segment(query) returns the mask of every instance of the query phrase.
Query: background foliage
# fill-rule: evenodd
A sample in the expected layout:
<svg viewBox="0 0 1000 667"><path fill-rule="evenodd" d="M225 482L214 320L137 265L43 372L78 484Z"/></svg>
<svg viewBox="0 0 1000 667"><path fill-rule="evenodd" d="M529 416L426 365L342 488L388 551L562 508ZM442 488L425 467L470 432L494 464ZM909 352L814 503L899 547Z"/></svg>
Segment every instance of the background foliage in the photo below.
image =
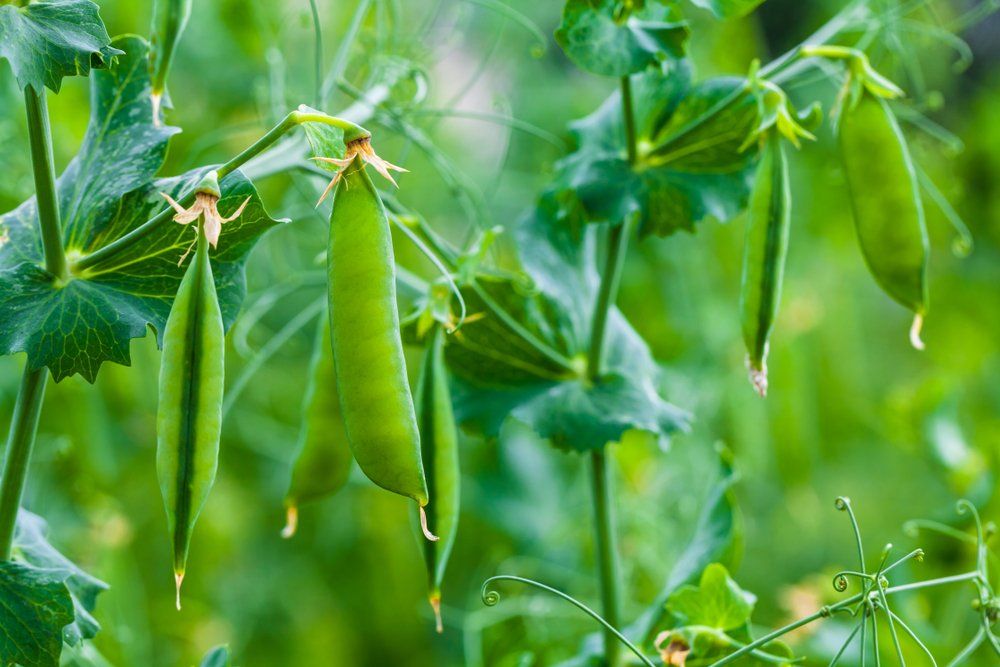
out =
<svg viewBox="0 0 1000 667"><path fill-rule="evenodd" d="M965 34L977 57L963 77L952 75L953 53L929 44L922 50L929 115L957 136L945 143L915 133L917 157L971 226L977 247L966 259L949 252L954 235L936 208L928 205L933 251L926 353L905 344L909 316L873 285L856 250L845 188L828 128L811 148L792 155L794 217L783 307L772 344L770 397L761 402L745 382L737 306L743 224L702 224L695 233L648 239L631 249L618 304L664 365L666 398L696 415L691 434L675 438L668 454L645 442L615 449L622 559L630 596L624 616L632 619L655 597L682 550L718 471L714 444L732 449L742 478L736 489L746 550L735 577L759 597L753 621L770 625L810 610L830 593L828 574L850 564L849 526L832 508L835 495L851 496L874 552L886 542L911 546L900 525L917 516L953 522L954 499L968 496L995 522L1000 516L994 493L1000 453L1000 188L1000 65L1000 19L995 16ZM308 315L321 295L325 221L313 211L315 182L283 174L257 183L268 210L295 222L266 236L250 258L249 301L229 338L228 401L219 478L195 536L182 613L174 611L166 531L153 466L157 357L152 335L132 342L133 369L105 365L93 392L80 376L50 385L24 505L56 527L53 542L87 571L115 585L100 597L98 648L114 665L193 665L211 646L229 642L238 664L542 665L570 657L593 627L567 607L527 594L508 595L502 607L482 607L480 581L497 572L517 572L595 601L583 458L538 445L528 431L509 424L497 439L463 441L463 515L444 593L446 633L433 635L418 544L410 534L406 501L380 492L355 471L347 490L304 511L299 536L288 542L277 537L314 328ZM327 110L334 114L355 102L350 93L395 72L394 113L371 123L381 155L410 169L397 196L459 244L479 229L516 220L536 199L570 140L567 124L597 108L615 82L580 73L553 42L562 3L507 2L542 29L537 35L486 2L374 1ZM169 123L180 128L162 173L176 173L236 154L289 109L313 101L312 32L308 2L198 1L173 69ZM769 0L752 17L709 26L710 14L691 8L698 75L744 73L754 55L781 53L826 19L842 3ZM11 210L33 192L21 98L5 64L0 77L0 210ZM928 642L950 653L972 634L968 591L949 589L902 600ZM86 128L86 79L68 78L50 102L58 172L78 148ZM147 31L149 3L101 0L101 13L111 35ZM320 1L326 63L334 61L357 1ZM840 644L845 628L832 621L789 641L820 658ZM920 536L929 557L918 568L928 576L969 555L950 543ZM0 420L10 418L23 358L0 357ZM404 239L399 240L401 264L433 275ZM934 5L945 18L966 6L955 0ZM530 127L491 122L497 117L516 117ZM500 237L495 253L510 253L511 238Z"/></svg>

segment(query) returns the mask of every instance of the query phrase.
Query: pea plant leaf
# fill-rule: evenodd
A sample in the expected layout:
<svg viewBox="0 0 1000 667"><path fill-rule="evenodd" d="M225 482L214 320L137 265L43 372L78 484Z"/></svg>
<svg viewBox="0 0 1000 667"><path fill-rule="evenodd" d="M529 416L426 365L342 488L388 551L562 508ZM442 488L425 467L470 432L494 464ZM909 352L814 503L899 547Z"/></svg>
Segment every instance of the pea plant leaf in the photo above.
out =
<svg viewBox="0 0 1000 667"><path fill-rule="evenodd" d="M558 181L578 198L590 221L619 223L631 214L639 218L642 233L666 236L682 229L693 232L695 224L709 217L727 222L745 207L752 178L755 150L739 150L755 124L758 111L752 96L745 91L743 78L721 77L692 84L689 64L685 61L674 64L666 72L650 71L634 78L635 98L641 101L635 109L638 152L637 166L631 167L626 159L620 95L617 91L594 113L570 126L579 148L560 163Z"/></svg>
<svg viewBox="0 0 1000 667"><path fill-rule="evenodd" d="M98 5L88 0L39 0L22 7L11 4L0 5L0 56L9 62L20 88L32 87L40 92L45 86L58 93L63 77L78 75L86 76L92 68L101 68L111 64L122 51L111 46L111 41L100 17Z"/></svg>
<svg viewBox="0 0 1000 667"><path fill-rule="evenodd" d="M743 590L730 576L726 568L718 563L712 563L703 570L698 586L686 585L680 588L671 595L667 603L667 609L687 625L700 625L722 630L730 630L746 624L750 618L757 599L753 594Z"/></svg>
<svg viewBox="0 0 1000 667"><path fill-rule="evenodd" d="M687 23L675 19L671 10L667 7L652 5L641 9L625 10L617 0L569 0L565 6L561 24L555 34L556 39L567 55L576 65L595 74L618 77L639 72L662 61L684 57L689 31Z"/></svg>
<svg viewBox="0 0 1000 667"><path fill-rule="evenodd" d="M765 0L691 0L692 3L710 11L718 18L722 19L737 18L749 14Z"/></svg>
<svg viewBox="0 0 1000 667"><path fill-rule="evenodd" d="M581 223L576 206L567 207L551 192L512 230L524 272L531 280L477 278L478 292L468 292L469 313L483 312L485 316L468 323L452 336L445 357L456 378L453 391L457 418L467 426L488 435L495 435L508 415L524 423L558 447L586 452L620 440L628 431L644 431L664 441L672 433L687 426L688 414L664 400L658 391L658 368L645 344L617 309L610 312L604 375L592 382L584 378L582 361L588 348L593 305L599 280L596 267L595 227ZM545 355L519 332L524 332L562 357L562 364ZM506 314L506 319L497 316L497 307Z"/></svg>
<svg viewBox="0 0 1000 667"><path fill-rule="evenodd" d="M229 650L227 646L218 646L209 651L203 658L199 667L231 667L232 664Z"/></svg>
<svg viewBox="0 0 1000 667"><path fill-rule="evenodd" d="M54 667L58 665L63 642L63 628L74 620L73 602L64 580L65 572L41 569L25 563L7 561L0 563L0 663L7 665L17 664L23 667Z"/></svg>
<svg viewBox="0 0 1000 667"><path fill-rule="evenodd" d="M144 336L149 325L160 335L184 269L177 264L194 237L191 228L167 220L130 245L60 283L43 269L35 199L31 199L0 219L6 243L0 245L0 278L7 287L0 296L0 355L26 351L30 368L48 367L56 381L78 373L92 383L103 361L129 365L129 340ZM65 245L70 260L91 253L139 227L166 207L161 192L179 199L196 185L208 168L195 170L174 178L155 180L175 128L155 126L149 94L148 47L142 39L128 36L114 43L126 53L111 70L97 72L91 81L91 119L81 150L57 181ZM266 213L254 187L238 170L222 180L219 208L226 215L248 197L251 201L240 218L225 225L212 259L220 303L227 327L235 318L245 293L244 263L258 237L278 223Z"/></svg>
<svg viewBox="0 0 1000 667"><path fill-rule="evenodd" d="M82 639L90 639L96 635L100 626L92 614L96 606L98 595L108 589L108 585L80 568L57 550L47 540L47 525L41 517L22 509L18 514L12 552L14 559L46 571L59 574L69 592L73 604L74 616L72 622L63 628L63 640L70 645L78 645Z"/></svg>

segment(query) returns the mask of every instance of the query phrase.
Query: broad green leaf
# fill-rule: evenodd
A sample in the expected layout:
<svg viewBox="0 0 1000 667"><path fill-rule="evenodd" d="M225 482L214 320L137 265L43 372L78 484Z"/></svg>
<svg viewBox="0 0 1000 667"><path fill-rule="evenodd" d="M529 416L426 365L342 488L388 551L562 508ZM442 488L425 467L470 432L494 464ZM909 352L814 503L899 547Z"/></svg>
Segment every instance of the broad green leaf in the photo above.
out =
<svg viewBox="0 0 1000 667"><path fill-rule="evenodd" d="M204 657L200 663L200 667L231 667L232 663L228 646L223 645L210 650Z"/></svg>
<svg viewBox="0 0 1000 667"><path fill-rule="evenodd" d="M104 360L129 365L129 340L144 336L148 325L161 332L184 269L177 264L194 237L193 229L167 220L131 246L78 274L61 286L43 269L34 198L0 219L9 242L0 247L0 280L11 287L0 293L0 355L26 351L30 368L49 367L56 381L78 373L92 383ZM166 207L161 192L179 199L197 184L207 167L171 179L152 180L162 163L173 129L153 125L146 43L135 36L115 41L126 53L113 69L96 73L91 82L92 116L82 148L57 182L67 255L71 259L90 253L134 230ZM248 196L252 199L240 218L225 225L212 261L223 314L227 327L234 320L245 292L244 263L258 237L277 223L266 213L253 185L237 171L223 179L219 210L228 215Z"/></svg>
<svg viewBox="0 0 1000 667"><path fill-rule="evenodd" d="M59 91L63 77L88 74L92 68L101 68L110 64L121 51L109 45L111 41L99 14L99 7L89 0L38 0L23 7L7 4L0 6L0 56L9 62L20 88L32 87L39 92L46 86L55 92Z"/></svg>
<svg viewBox="0 0 1000 667"><path fill-rule="evenodd" d="M572 61L580 67L596 74L618 77L639 72L664 60L682 58L690 31L685 22L676 20L671 10L666 7L652 5L643 9L626 10L618 0L568 0L565 6L561 24L555 34L557 41Z"/></svg>
<svg viewBox="0 0 1000 667"><path fill-rule="evenodd" d="M14 558L41 569L60 574L71 596L74 609L74 621L64 628L63 635L65 641L72 645L78 645L82 639L93 638L101 627L92 615L96 605L98 595L108 589L108 585L84 571L54 548L46 539L47 525L41 517L22 509L18 514L13 546Z"/></svg>
<svg viewBox="0 0 1000 667"><path fill-rule="evenodd" d="M691 86L688 64L680 62L666 73L651 71L635 78L636 100L647 100L636 108L638 163L633 169L625 159L624 132L619 93L614 93L595 113L571 125L579 148L560 163L559 183L576 195L591 221L619 223L628 215L638 215L643 234L669 235L680 229L693 230L696 223L708 217L727 222L745 207L753 171L754 150L739 151L756 122L757 109L752 96L745 92L743 79L715 78Z"/></svg>
<svg viewBox="0 0 1000 667"><path fill-rule="evenodd" d="M468 312L484 316L465 324L449 341L445 357L456 378L452 388L457 419L467 427L495 436L507 415L527 424L558 447L587 451L619 440L628 431L642 430L661 440L687 425L687 414L663 400L657 390L659 370L644 342L615 308L609 318L605 376L593 385L582 380L583 362L588 348L593 305L598 283L595 246L596 227L581 223L577 209L565 206L552 192L543 196L536 210L522 219L512 231L523 269L531 278L530 287L511 279L477 278L477 282L495 306L502 308L521 328L563 356L569 365L560 365L541 353L508 324L474 292L467 293Z"/></svg>
<svg viewBox="0 0 1000 667"><path fill-rule="evenodd" d="M722 564L712 562L703 572L698 586L687 585L680 588L671 595L667 603L667 609L687 625L698 625L725 631L745 625L750 619L756 600L755 596L739 587Z"/></svg>
<svg viewBox="0 0 1000 667"><path fill-rule="evenodd" d="M9 561L0 563L0 665L16 664L22 667L57 667L63 641L63 628L74 620L73 602L64 580L66 576L65 572L40 569L25 563Z"/></svg>
<svg viewBox="0 0 1000 667"><path fill-rule="evenodd" d="M691 0L692 3L710 11L718 18L722 19L737 18L749 14L765 0Z"/></svg>

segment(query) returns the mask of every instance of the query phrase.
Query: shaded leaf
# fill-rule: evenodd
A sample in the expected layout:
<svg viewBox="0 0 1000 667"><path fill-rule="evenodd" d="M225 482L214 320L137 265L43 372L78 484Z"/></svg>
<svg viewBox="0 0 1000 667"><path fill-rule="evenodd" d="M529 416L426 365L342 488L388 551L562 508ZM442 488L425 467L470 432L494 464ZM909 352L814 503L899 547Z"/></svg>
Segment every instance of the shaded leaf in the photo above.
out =
<svg viewBox="0 0 1000 667"><path fill-rule="evenodd" d="M92 615L96 605L98 595L108 589L108 585L80 568L47 542L47 526L44 519L26 510L21 509L18 514L13 546L13 554L15 558L40 569L59 574L68 589L72 599L74 610L74 620L63 629L64 640L71 645L78 645L82 639L93 638L101 627Z"/></svg>
<svg viewBox="0 0 1000 667"><path fill-rule="evenodd" d="M561 24L555 34L557 41L572 61L580 67L595 74L611 76L622 76L639 72L664 60L683 57L690 30L685 22L676 20L668 8L660 6L651 6L644 9L626 11L617 0L569 0L565 6Z"/></svg>
<svg viewBox="0 0 1000 667"><path fill-rule="evenodd" d="M57 667L63 640L63 627L73 621L73 603L64 580L66 576L64 572L40 569L24 563L9 561L0 563L0 664L17 664L23 667Z"/></svg>
<svg viewBox="0 0 1000 667"><path fill-rule="evenodd" d="M64 76L88 75L91 68L101 68L113 62L115 56L123 52L109 45L111 41L99 14L99 7L89 0L39 0L24 7L7 4L0 6L0 56L9 62L21 89L30 86L40 92L45 86L58 93Z"/></svg>
<svg viewBox="0 0 1000 667"><path fill-rule="evenodd" d="M49 367L56 381L78 373L92 383L104 360L129 365L129 339L144 336L148 325L161 332L184 270L177 263L194 237L191 229L167 220L131 246L76 275L60 286L43 268L35 199L31 199L0 219L10 241L0 247L0 279L9 287L0 294L0 355L26 351L30 368ZM173 128L158 128L153 125L146 43L135 36L115 41L127 52L111 71L96 73L91 82L91 122L81 150L58 180L57 188L64 219L63 233L69 259L90 253L135 229L165 208L162 191L179 200L199 182L207 167L172 179L152 180L162 163ZM252 199L240 218L224 226L217 251L212 257L221 307L227 327L234 320L245 292L244 261L259 236L277 223L266 213L253 185L236 171L221 181L220 210L226 215L248 196Z"/></svg>

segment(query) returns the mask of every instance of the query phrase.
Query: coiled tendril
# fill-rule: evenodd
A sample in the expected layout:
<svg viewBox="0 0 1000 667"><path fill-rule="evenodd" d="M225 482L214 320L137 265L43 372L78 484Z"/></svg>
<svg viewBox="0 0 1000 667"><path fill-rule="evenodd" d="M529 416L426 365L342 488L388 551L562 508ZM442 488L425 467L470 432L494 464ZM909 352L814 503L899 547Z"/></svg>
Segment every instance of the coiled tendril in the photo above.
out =
<svg viewBox="0 0 1000 667"><path fill-rule="evenodd" d="M586 605L567 594L539 582L518 576L506 575L497 575L486 580L482 586L481 597L484 604L488 606L494 606L499 603L501 596L497 591L490 588L491 584L497 581L513 581L531 586L552 594L572 604L595 620L607 629L648 667L657 667L637 647L602 617Z"/></svg>

